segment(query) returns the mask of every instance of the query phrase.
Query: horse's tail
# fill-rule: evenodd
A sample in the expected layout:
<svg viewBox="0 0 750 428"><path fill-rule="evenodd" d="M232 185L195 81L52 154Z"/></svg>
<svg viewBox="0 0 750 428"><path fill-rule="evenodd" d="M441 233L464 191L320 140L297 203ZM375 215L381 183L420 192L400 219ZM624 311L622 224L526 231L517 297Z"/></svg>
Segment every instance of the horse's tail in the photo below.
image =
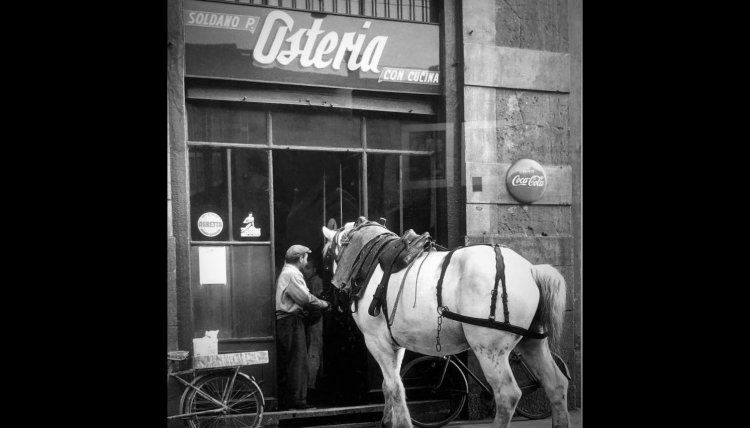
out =
<svg viewBox="0 0 750 428"><path fill-rule="evenodd" d="M552 349L555 349L559 341L563 325L563 320L566 304L566 283L559 271L549 264L542 264L540 265L532 265L531 270L532 276L540 290L540 299L535 318L534 324L542 326L544 331L548 334L549 344Z"/></svg>

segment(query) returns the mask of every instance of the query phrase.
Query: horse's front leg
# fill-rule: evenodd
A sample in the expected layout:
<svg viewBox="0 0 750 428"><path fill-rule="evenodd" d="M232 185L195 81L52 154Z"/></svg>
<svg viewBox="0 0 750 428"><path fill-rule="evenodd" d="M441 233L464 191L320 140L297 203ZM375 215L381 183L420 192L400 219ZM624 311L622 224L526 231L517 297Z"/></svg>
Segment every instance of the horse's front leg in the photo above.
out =
<svg viewBox="0 0 750 428"><path fill-rule="evenodd" d="M382 427L388 427L399 428L406 427L411 428L412 426L410 415L406 403L404 387L400 377L400 370L405 351L403 348L394 350L390 343L390 340L382 336L365 335L365 342L369 351L380 366L383 377L384 409L382 423Z"/></svg>

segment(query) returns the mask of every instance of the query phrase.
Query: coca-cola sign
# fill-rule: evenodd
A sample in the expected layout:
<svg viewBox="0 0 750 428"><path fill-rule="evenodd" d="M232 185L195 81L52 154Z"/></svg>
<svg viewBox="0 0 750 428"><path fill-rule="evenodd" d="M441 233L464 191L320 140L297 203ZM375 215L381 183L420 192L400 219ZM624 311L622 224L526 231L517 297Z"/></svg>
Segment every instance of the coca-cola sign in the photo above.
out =
<svg viewBox="0 0 750 428"><path fill-rule="evenodd" d="M428 94L440 94L439 48L439 25L419 22L404 22L367 17L358 17L258 6L186 0L184 6L186 76L358 89L392 92L406 92Z"/></svg>
<svg viewBox="0 0 750 428"><path fill-rule="evenodd" d="M523 203L531 203L537 201L542 198L547 187L547 178L546 173L539 163L530 159L522 159L515 162L508 170L506 176L506 185L509 192L514 198Z"/></svg>

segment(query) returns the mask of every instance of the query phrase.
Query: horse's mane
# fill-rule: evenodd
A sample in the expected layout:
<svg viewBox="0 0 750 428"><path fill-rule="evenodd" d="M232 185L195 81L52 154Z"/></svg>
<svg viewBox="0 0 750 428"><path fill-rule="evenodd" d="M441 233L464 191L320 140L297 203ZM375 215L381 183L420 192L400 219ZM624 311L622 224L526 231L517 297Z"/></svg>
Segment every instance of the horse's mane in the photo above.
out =
<svg viewBox="0 0 750 428"><path fill-rule="evenodd" d="M359 254L362 249L369 241L377 236L387 232L394 233L378 223L368 221L362 217L356 222L351 230L347 234L348 243L342 253L335 273L330 282L338 288L348 287L353 273L353 268Z"/></svg>

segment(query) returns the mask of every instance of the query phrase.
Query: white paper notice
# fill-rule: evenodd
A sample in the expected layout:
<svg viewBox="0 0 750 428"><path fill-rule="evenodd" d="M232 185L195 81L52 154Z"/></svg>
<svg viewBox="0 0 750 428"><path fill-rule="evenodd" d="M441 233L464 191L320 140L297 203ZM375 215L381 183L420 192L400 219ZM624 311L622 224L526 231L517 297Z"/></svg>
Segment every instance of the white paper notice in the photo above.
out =
<svg viewBox="0 0 750 428"><path fill-rule="evenodd" d="M200 285L211 284L227 284L226 273L227 266L226 259L226 247L220 246L207 246L203 247L199 247L199 265Z"/></svg>

